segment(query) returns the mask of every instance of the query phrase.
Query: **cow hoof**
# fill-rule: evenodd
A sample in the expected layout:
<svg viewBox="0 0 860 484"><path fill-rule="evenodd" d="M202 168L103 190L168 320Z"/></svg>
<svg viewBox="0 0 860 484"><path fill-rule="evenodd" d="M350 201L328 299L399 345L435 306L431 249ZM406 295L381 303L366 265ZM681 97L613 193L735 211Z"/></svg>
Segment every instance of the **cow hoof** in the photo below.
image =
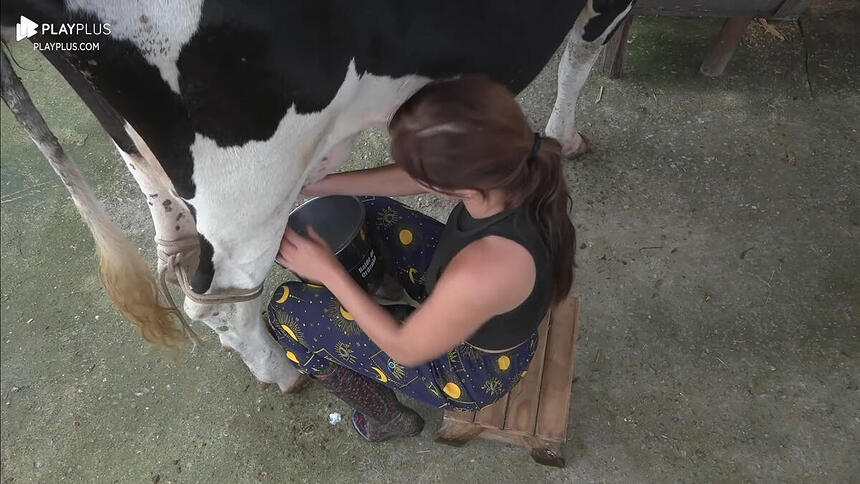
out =
<svg viewBox="0 0 860 484"><path fill-rule="evenodd" d="M280 386L282 393L287 394L297 393L307 387L311 380L308 376L299 373L297 377L288 382L284 385Z"/></svg>
<svg viewBox="0 0 860 484"><path fill-rule="evenodd" d="M222 349L226 352L233 352L234 350L233 348L227 345L223 344L222 345Z"/></svg>
<svg viewBox="0 0 860 484"><path fill-rule="evenodd" d="M578 142L572 148L563 147L562 154L564 159L572 160L580 157L592 151L592 145L590 140L585 135L577 134Z"/></svg>

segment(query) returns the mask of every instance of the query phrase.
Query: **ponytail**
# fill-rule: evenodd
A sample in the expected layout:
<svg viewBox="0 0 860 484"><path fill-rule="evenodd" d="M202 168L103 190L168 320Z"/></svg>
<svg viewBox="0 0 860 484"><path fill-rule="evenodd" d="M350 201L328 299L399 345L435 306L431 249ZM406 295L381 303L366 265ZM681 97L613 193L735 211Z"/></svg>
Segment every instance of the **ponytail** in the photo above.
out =
<svg viewBox="0 0 860 484"><path fill-rule="evenodd" d="M549 248L552 263L553 277L553 286L550 296L551 304L557 304L566 297L572 286L575 250L575 230L569 216L571 201L564 178L561 160L561 144L553 138L536 136L534 145L525 163L526 169L523 175L524 180L511 183L512 187L519 185L522 202L531 209L543 232L543 237Z"/></svg>

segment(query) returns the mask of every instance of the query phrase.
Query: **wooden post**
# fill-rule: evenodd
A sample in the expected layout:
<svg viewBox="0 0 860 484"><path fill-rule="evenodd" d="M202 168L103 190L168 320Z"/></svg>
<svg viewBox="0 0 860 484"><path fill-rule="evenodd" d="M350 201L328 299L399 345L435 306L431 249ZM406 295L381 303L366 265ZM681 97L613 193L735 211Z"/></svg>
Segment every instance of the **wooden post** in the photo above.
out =
<svg viewBox="0 0 860 484"><path fill-rule="evenodd" d="M699 71L705 75L711 77L718 77L723 73L737 46L741 40L748 25L753 20L753 16L732 17L726 21L722 28L717 41L710 52L703 61Z"/></svg>
<svg viewBox="0 0 860 484"><path fill-rule="evenodd" d="M632 20L632 16L628 15L612 36L607 42L604 49L603 72L608 78L612 79L621 78L623 70L623 58L625 53L627 41Z"/></svg>

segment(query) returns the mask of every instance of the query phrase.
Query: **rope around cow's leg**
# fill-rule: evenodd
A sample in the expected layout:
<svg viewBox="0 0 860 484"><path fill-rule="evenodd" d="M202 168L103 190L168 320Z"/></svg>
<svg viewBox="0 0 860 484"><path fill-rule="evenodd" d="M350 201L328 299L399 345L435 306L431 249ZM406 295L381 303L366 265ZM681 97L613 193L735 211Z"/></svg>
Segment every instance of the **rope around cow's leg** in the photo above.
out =
<svg viewBox="0 0 860 484"><path fill-rule="evenodd" d="M193 329L182 311L177 306L170 292L166 277L171 265L167 264L158 269L158 277L159 287L168 304L168 306L175 314L180 321L186 334L193 343L192 352L196 349L197 346L202 346L202 341Z"/></svg>

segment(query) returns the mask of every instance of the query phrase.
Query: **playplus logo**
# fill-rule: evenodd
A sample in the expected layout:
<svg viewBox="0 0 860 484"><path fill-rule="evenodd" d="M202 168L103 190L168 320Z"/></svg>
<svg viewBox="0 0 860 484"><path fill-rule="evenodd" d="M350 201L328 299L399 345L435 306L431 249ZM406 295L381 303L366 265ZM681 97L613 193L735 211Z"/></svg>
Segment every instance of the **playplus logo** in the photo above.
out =
<svg viewBox="0 0 860 484"><path fill-rule="evenodd" d="M39 25L26 17L22 16L20 18L20 22L16 24L16 41L20 41L26 38L30 38L37 33L37 29Z"/></svg>
<svg viewBox="0 0 860 484"><path fill-rule="evenodd" d="M16 26L16 41L28 39L39 33L47 39L53 36L90 36L111 35L111 26L107 23L96 24L80 23L66 23L56 24L44 23L40 24L22 15L20 21ZM33 42L34 50L45 51L98 51L100 46L98 42Z"/></svg>

